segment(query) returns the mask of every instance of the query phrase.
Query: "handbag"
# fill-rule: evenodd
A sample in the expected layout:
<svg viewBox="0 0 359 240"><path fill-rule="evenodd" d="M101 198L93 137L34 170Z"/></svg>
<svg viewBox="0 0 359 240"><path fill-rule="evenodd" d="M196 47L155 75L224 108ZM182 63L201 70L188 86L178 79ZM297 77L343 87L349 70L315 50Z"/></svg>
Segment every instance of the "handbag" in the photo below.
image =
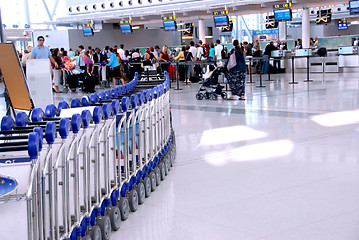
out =
<svg viewBox="0 0 359 240"><path fill-rule="evenodd" d="M234 50L232 54L231 54L227 64L227 69L229 70L236 66L237 64L235 51Z"/></svg>

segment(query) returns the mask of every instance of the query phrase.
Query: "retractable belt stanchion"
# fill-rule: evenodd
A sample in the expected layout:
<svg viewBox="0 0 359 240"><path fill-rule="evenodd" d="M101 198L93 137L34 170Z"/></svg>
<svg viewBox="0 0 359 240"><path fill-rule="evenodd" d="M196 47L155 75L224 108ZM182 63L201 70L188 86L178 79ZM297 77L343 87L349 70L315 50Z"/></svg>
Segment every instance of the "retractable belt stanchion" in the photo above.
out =
<svg viewBox="0 0 359 240"><path fill-rule="evenodd" d="M310 80L309 76L309 72L310 66L309 56L305 57L307 58L307 79L303 82L313 82L313 80Z"/></svg>
<svg viewBox="0 0 359 240"><path fill-rule="evenodd" d="M182 90L179 86L179 80L178 67L178 65L179 67L178 62L176 62L176 76L177 88L173 90Z"/></svg>
<svg viewBox="0 0 359 240"><path fill-rule="evenodd" d="M249 71L250 81L246 83L254 83L252 80L252 58L249 58L249 64L250 62L249 66L249 70L251 71Z"/></svg>
<svg viewBox="0 0 359 240"><path fill-rule="evenodd" d="M256 87L265 87L267 86L263 86L262 83L262 58L259 59L260 67L260 85Z"/></svg>
<svg viewBox="0 0 359 240"><path fill-rule="evenodd" d="M293 55L292 57L292 82L288 83L291 84L298 84L298 82L295 82L294 78L295 72L294 74L295 69L294 65L295 67L294 61L295 57Z"/></svg>

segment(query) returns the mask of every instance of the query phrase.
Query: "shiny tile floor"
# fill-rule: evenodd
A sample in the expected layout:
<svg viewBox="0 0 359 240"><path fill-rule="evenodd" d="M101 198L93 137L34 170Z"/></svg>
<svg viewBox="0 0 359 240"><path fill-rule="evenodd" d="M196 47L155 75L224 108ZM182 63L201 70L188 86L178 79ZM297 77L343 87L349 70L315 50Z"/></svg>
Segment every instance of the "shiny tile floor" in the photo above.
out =
<svg viewBox="0 0 359 240"><path fill-rule="evenodd" d="M313 83L304 83L305 74L295 75L299 84L289 85L291 74L275 75L271 76L274 82L263 82L266 88L257 88L258 76L253 77L256 83L246 85L246 101L205 100L199 101L194 98L199 84L181 85L182 91L171 90L171 105L177 140L177 156L176 163L166 179L144 204L124 222L120 230L112 235L113 239L194 240L204 239L209 240L258 240L353 240L359 238L359 133L359 76L354 74L312 74Z"/></svg>
<svg viewBox="0 0 359 240"><path fill-rule="evenodd" d="M199 84L181 85L182 90L171 90L171 106L177 142L177 157L175 165L161 184L135 213L131 213L129 219L122 223L120 231L112 233L111 239L142 240L220 240L353 240L359 237L359 76L356 72L342 74L312 74L313 83L304 83L306 74L296 74L297 85L289 85L291 74L272 75L273 82L262 81L266 88L255 87L259 84L258 76L254 76L255 84L246 84L246 101L212 100L196 101L195 96ZM55 95L55 102L83 95L71 93L67 95Z"/></svg>

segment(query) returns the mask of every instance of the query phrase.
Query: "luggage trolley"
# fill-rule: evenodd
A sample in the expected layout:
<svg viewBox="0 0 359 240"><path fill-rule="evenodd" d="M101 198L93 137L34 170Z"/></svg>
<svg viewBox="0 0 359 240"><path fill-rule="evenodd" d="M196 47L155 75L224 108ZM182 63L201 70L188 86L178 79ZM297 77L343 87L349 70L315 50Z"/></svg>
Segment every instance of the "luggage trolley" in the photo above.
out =
<svg viewBox="0 0 359 240"><path fill-rule="evenodd" d="M42 138L43 132L41 128L36 128L33 130L13 130L14 120L9 116L4 116L1 122L1 138L4 142L0 144L0 152L7 153L11 152L11 155L8 154L0 159L1 174L0 177L0 204L1 218L0 223L3 229L0 234L0 239L13 239L13 235L24 239L37 239L40 235L38 227L40 215L38 213L39 207L37 203L39 198L38 192L39 168L40 165L39 156L42 146ZM27 139L27 141L19 141L22 139Z"/></svg>

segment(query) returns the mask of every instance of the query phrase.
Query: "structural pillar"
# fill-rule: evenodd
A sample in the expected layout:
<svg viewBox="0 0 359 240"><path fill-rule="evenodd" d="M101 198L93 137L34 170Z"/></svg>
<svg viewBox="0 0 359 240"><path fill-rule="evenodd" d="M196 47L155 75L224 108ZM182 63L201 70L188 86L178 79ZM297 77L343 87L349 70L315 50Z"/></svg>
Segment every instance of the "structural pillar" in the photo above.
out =
<svg viewBox="0 0 359 240"><path fill-rule="evenodd" d="M302 13L302 44L303 48L309 48L310 46L310 19L309 8L303 8Z"/></svg>
<svg viewBox="0 0 359 240"><path fill-rule="evenodd" d="M204 44L206 42L205 35L205 20L201 19L199 19L198 22L198 35L200 41L201 39Z"/></svg>
<svg viewBox="0 0 359 240"><path fill-rule="evenodd" d="M243 39L243 27L241 18L238 16L236 16L237 24L238 28L238 32L237 39L240 43L244 42L242 41Z"/></svg>
<svg viewBox="0 0 359 240"><path fill-rule="evenodd" d="M1 12L1 4L0 7L0 43L4 43L5 42L4 35L3 27L2 23Z"/></svg>
<svg viewBox="0 0 359 240"><path fill-rule="evenodd" d="M31 28L30 24L30 20L29 9L28 0L23 0L24 6L25 23L25 24L29 25L29 28Z"/></svg>
<svg viewBox="0 0 359 240"><path fill-rule="evenodd" d="M278 28L279 34L279 38L281 41L286 40L287 40L287 26L286 21L283 21L279 22Z"/></svg>

